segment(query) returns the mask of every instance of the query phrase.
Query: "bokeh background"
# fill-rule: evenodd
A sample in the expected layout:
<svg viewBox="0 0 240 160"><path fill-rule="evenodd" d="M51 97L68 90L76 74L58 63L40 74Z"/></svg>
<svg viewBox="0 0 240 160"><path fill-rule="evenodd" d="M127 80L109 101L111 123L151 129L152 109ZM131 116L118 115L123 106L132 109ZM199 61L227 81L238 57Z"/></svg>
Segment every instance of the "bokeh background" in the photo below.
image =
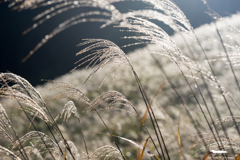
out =
<svg viewBox="0 0 240 160"><path fill-rule="evenodd" d="M83 38L101 38L108 39L116 43L117 45L122 46L132 42L120 39L128 33L121 32L119 28L115 28L111 26L101 29L100 30L101 23L82 23L72 27L60 33L50 40L44 45L31 57L27 61L23 63L21 61L41 40L45 35L49 33L62 22L68 18L79 13L88 11L93 8L77 8L53 17L51 21L47 21L36 29L23 36L22 32L34 24L32 18L49 7L45 7L32 10L25 10L20 12L11 10L8 6L8 3L0 3L0 52L1 56L0 61L0 72L4 72L8 71L19 75L27 79L33 85L42 84L41 79L53 79L68 72L75 67L74 63L82 57L74 55L83 48L76 47L76 45L81 42ZM201 0L173 0L181 9L185 14L194 28L196 28L206 23L210 23L212 20L210 16L205 13L207 9ZM223 17L236 13L240 8L240 1L232 0L208 0L210 7ZM127 12L125 5L128 5L127 9L140 9L144 7L150 7L145 4L138 2L121 2L116 4L116 7L122 12ZM144 47L142 46L132 46L122 49L127 53L139 47ZM173 31L162 24L159 24L168 34L172 35Z"/></svg>

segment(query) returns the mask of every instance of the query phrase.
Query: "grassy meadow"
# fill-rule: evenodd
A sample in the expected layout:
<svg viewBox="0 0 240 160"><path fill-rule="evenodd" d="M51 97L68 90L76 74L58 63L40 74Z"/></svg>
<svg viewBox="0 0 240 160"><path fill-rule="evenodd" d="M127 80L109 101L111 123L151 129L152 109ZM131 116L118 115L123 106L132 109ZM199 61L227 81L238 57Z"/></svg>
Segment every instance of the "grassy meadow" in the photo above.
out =
<svg viewBox="0 0 240 160"><path fill-rule="evenodd" d="M122 13L115 7L115 3L121 3L121 0L101 0L53 1L37 0L9 1L10 7L15 10L35 9L44 6L50 7L36 17L36 23L25 32L27 33L58 14L75 8L90 7L92 11L81 13L63 22L41 40L23 61L25 61L41 47L57 34L70 27L85 22L99 22L101 27L119 27L120 30L124 30L122 38L137 40L132 44L126 44L125 48L132 45L144 45L144 47L135 50L130 53L125 54L120 46L106 39L84 39L77 45L86 47L77 53L75 68L68 73L54 80L45 80L45 85L33 86L23 77L12 73L0 73L1 86L0 93L0 155L2 159L41 160L49 159L62 160L98 159L102 160L115 159L139 160L152 159L162 160L209 159L240 159L240 145L239 141L240 132L238 124L240 117L239 97L240 93L239 79L240 21L240 13L225 17L221 17L209 7L207 1L202 1L208 8L208 14L213 18L214 22L194 29L182 11L171 0L139 0L146 3L146 8ZM156 22L160 21L174 30L174 36L169 36ZM135 33L125 37L126 32Z"/></svg>

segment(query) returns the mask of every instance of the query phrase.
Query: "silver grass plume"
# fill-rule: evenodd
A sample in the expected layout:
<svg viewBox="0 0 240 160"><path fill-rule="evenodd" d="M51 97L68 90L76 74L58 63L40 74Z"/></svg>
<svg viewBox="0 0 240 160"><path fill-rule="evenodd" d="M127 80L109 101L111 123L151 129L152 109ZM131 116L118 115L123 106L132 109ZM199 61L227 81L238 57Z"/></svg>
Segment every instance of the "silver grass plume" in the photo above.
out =
<svg viewBox="0 0 240 160"><path fill-rule="evenodd" d="M162 52L150 52L154 54L159 54L168 57L172 62L182 64L191 69L199 72L204 75L204 78L216 86L221 85L220 90L226 95L230 94L220 82L217 78L213 76L211 72L207 70L207 69L191 59L183 54L176 44L171 38L163 29L151 22L147 20L141 18L131 17L133 18L128 21L130 23L126 24L122 24L119 26L123 27L127 27L128 29L127 31L135 32L137 33L141 33L141 35L139 36L126 36L123 38L139 40L141 42L139 43L147 44L151 43L152 44L157 44L162 50ZM129 44L132 45L136 45L134 44Z"/></svg>
<svg viewBox="0 0 240 160"><path fill-rule="evenodd" d="M19 103L25 104L23 105L23 109L29 113L34 116L36 116L40 118L44 121L46 122L50 122L50 121L47 114L45 112L42 107L41 107L31 98L25 94L14 89L10 88L10 90L0 90L0 97L4 98L13 99L17 100ZM18 108L21 110L22 110L22 108Z"/></svg>
<svg viewBox="0 0 240 160"><path fill-rule="evenodd" d="M5 83L5 81L7 82L11 82L15 84L15 85L11 87L13 88L20 91L21 92L36 100L42 104L45 105L45 103L43 99L37 90L25 79L20 76L17 75L12 73L1 73L0 76L1 77L0 82L5 88L7 87Z"/></svg>
<svg viewBox="0 0 240 160"><path fill-rule="evenodd" d="M0 154L1 156L5 156L10 157L15 160L22 160L20 158L11 151L8 149L0 145Z"/></svg>
<svg viewBox="0 0 240 160"><path fill-rule="evenodd" d="M103 124L106 128L111 136L116 145L118 149L118 150L123 158L124 160L125 158L117 143L113 137L112 133L111 132L105 122L100 115L97 110L96 110L91 102L91 100L83 94L83 92L73 85L72 85L68 83L56 81L51 81L56 85L52 88L49 89L61 89L70 90L68 91L53 97L50 99L61 98L72 98L79 101L84 103L84 104L89 106L96 112L98 116L101 120ZM81 127L82 129L82 126L80 122L80 118L78 118ZM87 151L86 142L85 144L86 149ZM83 130L82 133L83 135ZM85 140L84 141L85 143ZM87 152L88 154L88 151Z"/></svg>
<svg viewBox="0 0 240 160"><path fill-rule="evenodd" d="M33 146L34 147L30 146L26 146L25 148L24 146L24 149L29 159L30 160L44 160L44 159L41 154L39 150Z"/></svg>
<svg viewBox="0 0 240 160"><path fill-rule="evenodd" d="M107 22L108 19L100 18L85 18L86 16L99 15L105 16L109 16L108 13L104 12L94 11L91 12L83 13L73 17L63 22L56 28L53 31L46 35L45 36L42 40L42 41L37 44L34 49L30 51L28 55L22 60L23 62L25 61L32 55L40 48L52 38L59 33L68 28L74 25L76 25L80 23L91 22Z"/></svg>
<svg viewBox="0 0 240 160"><path fill-rule="evenodd" d="M62 111L55 119L56 122L59 118L63 118L63 121L69 121L67 120L71 117L71 113L72 115L73 113L76 118L80 118L79 113L78 115L77 109L74 103L72 102L74 101L68 101L64 106L63 110Z"/></svg>
<svg viewBox="0 0 240 160"><path fill-rule="evenodd" d="M17 148L19 152L23 157L25 160L25 158L28 159L27 157L28 157L25 150L22 148L24 148L21 142L20 141L18 136L14 128L13 127L12 123L8 117L8 116L5 110L1 104L0 102L0 137L1 137L6 140L12 145L14 144L14 139L11 133L10 134L10 130L12 130L13 134L19 143L21 145Z"/></svg>
<svg viewBox="0 0 240 160"><path fill-rule="evenodd" d="M59 1L49 0L48 1L42 0L26 0L21 2L12 0L9 6L14 10L20 10L33 9L45 6L51 6L50 8L39 14L32 19L40 21L34 23L32 27L23 32L25 34L34 29L46 21L57 15L75 8L87 7L100 8L108 12L103 12L95 11L84 13L72 17L63 22L50 33L45 36L36 46L29 54L23 61L27 60L27 59L51 38L60 32L74 25L85 22L105 22L101 27L105 27L111 24L122 23L127 23L127 18L130 16L145 16L146 18L155 19L164 23L168 25L175 31L182 31L190 35L194 40L194 36L192 32L192 28L188 20L184 14L172 1L168 0L159 0L161 1L153 0L139 0L150 5L152 5L155 10L151 11L147 9L129 12L127 13L122 13L118 10L117 10L113 4L117 2L121 2L126 0L81 0L71 1L63 0ZM92 15L99 15L104 16L110 18L83 18ZM149 13L144 15L143 13ZM151 14L151 17L147 16Z"/></svg>
<svg viewBox="0 0 240 160"><path fill-rule="evenodd" d="M1 104L0 102L0 137L1 137L10 142L11 143L13 143L14 139L9 131L9 128L11 128L12 124L5 110Z"/></svg>
<svg viewBox="0 0 240 160"><path fill-rule="evenodd" d="M97 50L92 53L87 55L75 63L77 63L82 62L76 66L72 71L84 64L88 62L89 62L86 68L87 68L90 66L94 66L94 68L90 75L87 78L85 82L92 78L96 72L108 64L112 63L117 64L117 68L121 65L127 66L131 69L133 70L131 63L123 51L114 43L108 40L102 39L83 39L86 41L79 44L80 45L78 46L83 45L91 44L91 45L78 52L76 55L79 55L92 50Z"/></svg>
<svg viewBox="0 0 240 160"><path fill-rule="evenodd" d="M41 42L39 42L36 46L23 60L24 61L25 61L35 52L50 39L57 34L62 31L72 26L80 23L89 22L104 22L105 24L101 26L104 27L113 23L115 23L121 20L121 13L109 2L105 0L81 0L71 1L63 0L59 1L49 0L50 1L40 0L33 1L31 0L26 0L22 2L16 1L12 1L12 3L10 3L9 7L13 7L13 10L19 10L19 11L27 9L33 9L45 6L52 6L52 7L37 15L34 19L35 20L39 20L37 23L33 24L34 25L22 33L26 34L33 29L34 29L46 21L59 14L75 8L84 7L100 8L107 11L107 12L103 12L95 11L84 13L72 17L62 23L51 32L44 37ZM91 16L93 15L99 15L104 16L110 18L83 18L87 16ZM107 13L108 12L112 13L111 14Z"/></svg>
<svg viewBox="0 0 240 160"><path fill-rule="evenodd" d="M59 149L56 143L49 137L44 133L42 132L36 131L32 131L25 134L25 135L18 139L20 140L22 144L24 144L28 141L31 141L32 143L32 147L36 148L42 153L48 152L49 151L47 150L53 151L55 150L59 150ZM12 149L13 149L17 148L20 144L19 141L17 141L13 144ZM48 150L47 149L45 145L42 140L42 138L47 145L48 147ZM61 152L59 151L58 151L59 153Z"/></svg>
<svg viewBox="0 0 240 160"><path fill-rule="evenodd" d="M66 90L68 90L58 95L52 97L51 99L64 98L72 98L76 100L78 100L88 105L92 104L91 103L91 101L85 96L83 92L73 85L68 83L57 81L48 81L50 82L54 82L51 84L53 84L51 88L48 89L50 90L57 89Z"/></svg>
<svg viewBox="0 0 240 160"><path fill-rule="evenodd" d="M197 157L198 155L202 153L206 153L207 149L206 151L205 148L202 148L203 144L203 142L207 143L207 144L209 148L209 151L219 151L218 146L213 136L208 136L210 137L204 137L203 140L199 140L195 141L195 143L189 147L189 150L194 148L201 147L200 150L192 157ZM220 138L223 144L225 149L227 149L224 152L228 153L228 150L232 148L233 149L234 149L235 154L239 154L240 150L240 146L238 142L230 138L231 137L220 136ZM221 156L221 152L212 152L215 154L212 154L213 158L217 157L217 159L222 159L227 158L222 155ZM229 156L228 159L230 159L233 157Z"/></svg>
<svg viewBox="0 0 240 160"><path fill-rule="evenodd" d="M123 105L125 107L129 107L127 108L134 109L132 110L136 113L133 115L138 115L140 117L138 112L137 110L127 98L121 93L117 91L108 91L101 94L101 95L97 97L93 100L92 99L92 103L94 107L95 108L96 108L102 104L102 103L107 102L111 102L107 105L104 105L107 107L105 107L106 109L110 108L114 105ZM89 110L92 110L90 107ZM132 113L131 111L130 113Z"/></svg>
<svg viewBox="0 0 240 160"><path fill-rule="evenodd" d="M154 9L162 11L169 17L173 18L172 19L175 24L175 26L173 25L169 25L172 29L176 31L180 31L188 34L191 38L195 39L195 37L193 33L193 29L191 25L185 15L181 10L175 3L170 0L142 0L142 1L147 3L153 6Z"/></svg>
<svg viewBox="0 0 240 160"><path fill-rule="evenodd" d="M69 117L70 119L71 114L75 114L74 115L77 119L79 123L81 131L81 135L82 134L85 147L87 155L88 156L89 156L88 149L85 138L83 131L83 129L79 114L78 113L77 109L73 101L68 101L64 106L64 107L61 113L57 115L57 116L54 121L57 121L58 119L63 117L63 122L66 121L68 121ZM74 146L74 150L76 150L76 147ZM75 144L71 144L73 145Z"/></svg>
<svg viewBox="0 0 240 160"><path fill-rule="evenodd" d="M104 158L104 160L109 160L107 159L113 158L117 159L122 160L122 158L120 152L115 148L111 146L107 145L102 147L101 147L95 150L93 154L90 156L92 160Z"/></svg>

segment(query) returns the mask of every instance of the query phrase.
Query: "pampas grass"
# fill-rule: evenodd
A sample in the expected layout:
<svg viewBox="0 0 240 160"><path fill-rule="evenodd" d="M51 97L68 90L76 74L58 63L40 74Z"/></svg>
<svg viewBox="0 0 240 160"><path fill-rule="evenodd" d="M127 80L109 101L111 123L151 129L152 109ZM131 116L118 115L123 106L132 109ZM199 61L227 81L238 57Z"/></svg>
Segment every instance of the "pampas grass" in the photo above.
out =
<svg viewBox="0 0 240 160"><path fill-rule="evenodd" d="M215 21L194 30L183 12L171 0L142 0L149 8L122 13L114 6L117 1L104 0L98 1L91 0L67 1L26 1L9 1L9 6L14 10L34 9L44 6L50 7L35 17L35 24L23 33L26 34L37 27L58 14L66 12L74 8L91 7L92 11L82 13L64 21L42 39L23 61L28 60L42 46L50 39L64 30L76 24L87 22L100 22L102 27L117 27L123 31L123 38L136 40L131 44L127 44L123 47L143 44L147 46L126 55L120 46L110 41L103 39L85 39L78 45L86 47L77 53L77 56L83 55L76 63L70 73L54 80L49 80L42 86L33 87L27 80L20 76L12 73L0 73L1 86L0 95L1 99L0 110L0 133L1 139L0 156L5 159L82 159L205 159L239 159L240 149L238 141L240 133L238 128L239 116L238 62L239 44L239 14L226 18L221 17L208 6L207 1L203 1L208 8L208 13ZM163 22L175 31L174 35L170 36L152 20ZM124 32L131 32L136 35L124 36ZM76 69L84 65L86 69Z"/></svg>

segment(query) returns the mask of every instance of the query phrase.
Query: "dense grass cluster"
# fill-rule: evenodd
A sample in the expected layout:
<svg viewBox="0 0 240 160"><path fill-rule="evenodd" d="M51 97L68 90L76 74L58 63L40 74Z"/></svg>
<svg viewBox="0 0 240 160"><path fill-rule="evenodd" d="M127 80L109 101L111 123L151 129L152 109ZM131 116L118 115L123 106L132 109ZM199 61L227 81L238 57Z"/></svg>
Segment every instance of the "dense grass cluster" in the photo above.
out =
<svg viewBox="0 0 240 160"><path fill-rule="evenodd" d="M53 17L75 8L90 7L92 11L82 13L64 21L42 39L23 61L25 61L50 39L62 31L74 25L86 22L101 22L102 27L118 27L125 31L136 34L122 38L135 40L134 44L127 44L123 47L143 44L147 46L126 55L118 45L106 39L84 39L78 46L86 46L76 54L83 56L76 62L76 66L70 73L52 81L48 81L44 86L33 87L27 80L18 75L11 73L0 73L1 86L0 93L1 100L0 107L0 156L4 159L21 159L25 160L36 159L75 159L155 159L159 160L176 159L240 159L240 145L239 141L240 131L238 126L239 118L239 96L240 88L238 78L239 64L239 41L240 31L239 14L226 18L221 17L208 6L207 1L203 0L208 9L208 13L214 20L213 24L206 25L194 30L183 12L170 0L139 0L146 4L146 8L122 13L115 7L116 2L121 4L122 0L78 0L74 1L62 0L58 1L52 0L26 0L22 1L8 0L9 6L15 10L33 9L49 5L49 8L35 17L36 23L24 32L24 35ZM169 36L156 22L162 22L176 32L174 36ZM83 65L85 70L75 70Z"/></svg>

